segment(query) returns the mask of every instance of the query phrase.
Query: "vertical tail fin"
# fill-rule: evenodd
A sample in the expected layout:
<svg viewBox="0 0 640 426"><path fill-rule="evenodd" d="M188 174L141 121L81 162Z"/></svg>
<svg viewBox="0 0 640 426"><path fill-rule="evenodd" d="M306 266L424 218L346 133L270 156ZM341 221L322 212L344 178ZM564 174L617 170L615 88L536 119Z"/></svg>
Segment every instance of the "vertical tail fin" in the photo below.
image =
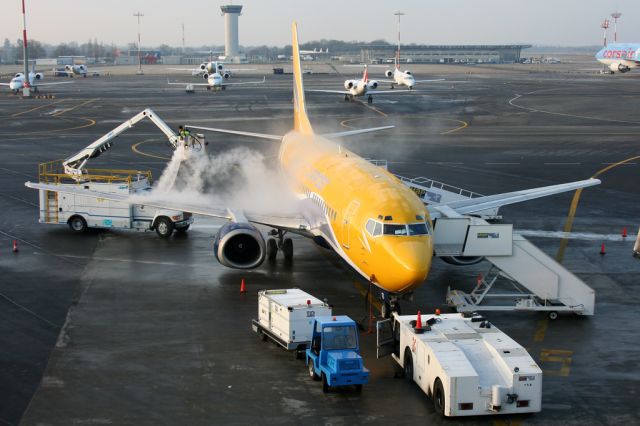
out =
<svg viewBox="0 0 640 426"><path fill-rule="evenodd" d="M368 81L368 68L366 64L364 66L363 78L362 78L365 83L369 82Z"/></svg>
<svg viewBox="0 0 640 426"><path fill-rule="evenodd" d="M294 130L304 134L313 134L313 130L309 121L306 110L304 89L302 75L298 38L297 31L297 25L294 21L292 25L293 74L294 78L293 85L294 109Z"/></svg>

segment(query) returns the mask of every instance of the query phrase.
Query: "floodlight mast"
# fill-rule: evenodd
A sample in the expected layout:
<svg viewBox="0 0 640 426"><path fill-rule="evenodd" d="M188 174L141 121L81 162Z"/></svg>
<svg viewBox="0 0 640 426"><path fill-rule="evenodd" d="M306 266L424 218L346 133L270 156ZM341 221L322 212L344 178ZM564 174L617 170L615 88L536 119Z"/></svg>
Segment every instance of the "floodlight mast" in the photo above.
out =
<svg viewBox="0 0 640 426"><path fill-rule="evenodd" d="M22 0L23 29L23 56L24 68L23 91L23 96L27 97L30 96L30 85L29 74L28 59L27 42L26 19L26 13L25 0Z"/></svg>
<svg viewBox="0 0 640 426"><path fill-rule="evenodd" d="M622 13L615 11L617 12L611 13L611 16L614 20L614 43L617 42L617 23L619 18L621 17Z"/></svg>
<svg viewBox="0 0 640 426"><path fill-rule="evenodd" d="M138 33L138 51L139 69L137 73L139 75L143 75L141 60L141 45L140 24L140 17L145 16L138 11L137 13L133 14L133 16L137 17Z"/></svg>
<svg viewBox="0 0 640 426"><path fill-rule="evenodd" d="M398 39L396 58L395 63L396 61L396 68L399 69L400 65L400 55L401 33L401 16L405 15L403 12L399 11L393 14L398 17L398 28L397 41Z"/></svg>
<svg viewBox="0 0 640 426"><path fill-rule="evenodd" d="M603 38L603 42L605 48L607 45L607 29L608 29L610 25L610 21L607 19L605 19L601 24L601 29L602 27L604 31Z"/></svg>

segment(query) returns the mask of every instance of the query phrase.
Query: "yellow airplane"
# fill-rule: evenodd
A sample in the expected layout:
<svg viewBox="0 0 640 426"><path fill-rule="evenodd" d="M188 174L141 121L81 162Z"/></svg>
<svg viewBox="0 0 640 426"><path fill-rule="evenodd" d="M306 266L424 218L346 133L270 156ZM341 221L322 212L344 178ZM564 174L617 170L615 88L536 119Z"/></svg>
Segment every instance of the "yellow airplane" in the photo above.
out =
<svg viewBox="0 0 640 426"><path fill-rule="evenodd" d="M219 262L228 267L249 269L258 267L266 258L273 259L280 248L286 258L291 258L293 251L292 240L284 237L288 231L309 237L322 246L332 249L358 273L392 297L412 291L424 282L429 272L434 254L431 217L459 217L492 208L598 184L600 180L594 179L440 204L425 205L421 199L395 176L335 143L332 139L392 128L388 126L321 135L314 132L307 114L296 27L292 24L293 68L294 128L284 136L196 126L188 128L280 141L279 161L281 168L292 184L292 188L300 200L297 213L270 214L178 202L152 193L148 199L131 199L126 196L79 189L64 188L65 192L134 204L192 212L198 214L228 219L214 239L214 253ZM54 185L26 182L29 188L63 191ZM273 229L267 242L254 224L264 225Z"/></svg>

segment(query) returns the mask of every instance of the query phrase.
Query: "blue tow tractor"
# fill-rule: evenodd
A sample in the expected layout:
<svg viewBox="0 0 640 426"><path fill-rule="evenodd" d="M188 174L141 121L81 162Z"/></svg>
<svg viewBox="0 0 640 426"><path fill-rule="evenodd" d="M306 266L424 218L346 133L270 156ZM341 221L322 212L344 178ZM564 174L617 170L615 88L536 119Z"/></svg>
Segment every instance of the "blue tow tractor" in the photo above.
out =
<svg viewBox="0 0 640 426"><path fill-rule="evenodd" d="M359 353L358 335L356 324L353 320L346 316L328 316L324 317L316 317L313 328L311 347L306 349L306 359L310 376L314 380L322 380L323 392L328 392L331 387L337 387L355 385L357 391L361 391L362 385L368 383L369 370L364 367L362 358Z"/></svg>

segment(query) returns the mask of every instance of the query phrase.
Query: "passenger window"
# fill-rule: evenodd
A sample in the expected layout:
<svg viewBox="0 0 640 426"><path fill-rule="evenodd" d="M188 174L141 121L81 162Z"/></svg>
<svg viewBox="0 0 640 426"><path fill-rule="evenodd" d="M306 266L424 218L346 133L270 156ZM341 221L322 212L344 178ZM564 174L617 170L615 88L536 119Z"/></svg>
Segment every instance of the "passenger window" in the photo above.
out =
<svg viewBox="0 0 640 426"><path fill-rule="evenodd" d="M378 236L382 234L382 224L379 222L375 222L375 226L373 234L373 236Z"/></svg>

